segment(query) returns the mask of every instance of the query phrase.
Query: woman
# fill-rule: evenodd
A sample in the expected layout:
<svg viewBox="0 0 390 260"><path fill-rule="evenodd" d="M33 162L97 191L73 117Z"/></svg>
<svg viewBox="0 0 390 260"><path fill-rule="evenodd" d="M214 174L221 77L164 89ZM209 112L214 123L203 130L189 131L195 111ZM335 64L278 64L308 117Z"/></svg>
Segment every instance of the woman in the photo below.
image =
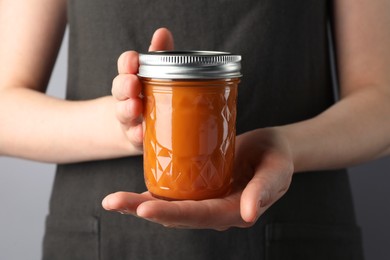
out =
<svg viewBox="0 0 390 260"><path fill-rule="evenodd" d="M0 132L0 154L59 164L53 189L44 244L44 259L263 259L362 259L360 236L355 220L345 167L390 154L390 81L389 76L390 54L386 47L390 45L389 23L389 5L385 0L368 1L340 0L331 5L326 1L229 1L154 1L60 0L56 1L42 0L26 1L2 0L0 11L0 58L0 119L3 123ZM139 95L141 88L137 77L138 53L130 50L146 51L150 36L157 27L168 27L155 32L148 50L173 49L173 35L176 49L197 49L229 51L243 55L243 79L239 89L234 192L223 198L213 200L170 202L155 199L144 191L142 163L142 131L137 118L141 115L142 105ZM66 102L43 95L67 23L70 29L68 90ZM333 19L341 100L334 104L333 99L326 21L331 12ZM117 214L113 210L139 217ZM115 64L118 56L118 72Z"/></svg>

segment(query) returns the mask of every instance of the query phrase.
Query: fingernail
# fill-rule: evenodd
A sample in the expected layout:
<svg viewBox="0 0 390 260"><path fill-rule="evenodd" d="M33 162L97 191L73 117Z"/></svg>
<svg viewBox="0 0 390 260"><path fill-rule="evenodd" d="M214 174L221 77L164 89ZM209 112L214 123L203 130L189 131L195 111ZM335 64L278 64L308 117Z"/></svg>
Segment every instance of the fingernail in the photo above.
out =
<svg viewBox="0 0 390 260"><path fill-rule="evenodd" d="M260 199L257 203L256 207L258 208L256 209L257 211L256 217L260 215L260 213L262 205L262 201Z"/></svg>
<svg viewBox="0 0 390 260"><path fill-rule="evenodd" d="M131 214L133 213L129 211L131 210L129 210L125 208L125 209L114 210L120 213L121 214Z"/></svg>
<svg viewBox="0 0 390 260"><path fill-rule="evenodd" d="M259 211L262 206L262 202L260 199L257 203L257 208Z"/></svg>

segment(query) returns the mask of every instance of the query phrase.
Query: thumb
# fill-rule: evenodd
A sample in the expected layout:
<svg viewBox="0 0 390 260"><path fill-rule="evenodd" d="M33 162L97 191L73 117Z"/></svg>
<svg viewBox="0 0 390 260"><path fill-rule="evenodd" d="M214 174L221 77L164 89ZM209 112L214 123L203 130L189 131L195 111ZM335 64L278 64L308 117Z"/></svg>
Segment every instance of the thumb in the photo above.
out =
<svg viewBox="0 0 390 260"><path fill-rule="evenodd" d="M174 46L174 42L172 33L166 28L158 28L153 35L149 49L149 51L168 50L173 50Z"/></svg>
<svg viewBox="0 0 390 260"><path fill-rule="evenodd" d="M270 193L270 188L272 185L268 179L257 173L247 185L243 191L241 196L240 207L240 211L242 219L246 222L250 223L254 223L261 214L265 207L267 207L270 201L271 194Z"/></svg>
<svg viewBox="0 0 390 260"><path fill-rule="evenodd" d="M249 182L243 191L241 196L240 207L240 212L243 220L250 223L255 221L261 215L276 201L282 197L287 191L290 185L293 171L291 167L285 166L280 168L263 166L257 169L253 178Z"/></svg>

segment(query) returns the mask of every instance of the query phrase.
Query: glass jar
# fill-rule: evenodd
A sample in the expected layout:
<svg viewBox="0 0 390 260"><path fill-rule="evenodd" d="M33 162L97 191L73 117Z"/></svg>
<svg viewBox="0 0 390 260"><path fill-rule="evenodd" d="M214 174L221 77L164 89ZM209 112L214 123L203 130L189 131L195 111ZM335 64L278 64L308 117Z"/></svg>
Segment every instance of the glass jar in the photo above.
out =
<svg viewBox="0 0 390 260"><path fill-rule="evenodd" d="M186 52L165 52L140 53L140 62L139 75L143 85L144 105L144 175L147 188L156 197L172 200L182 200L187 199L198 200L219 197L229 192L232 176L234 156L237 89L240 77L241 57L227 53L190 51Z"/></svg>

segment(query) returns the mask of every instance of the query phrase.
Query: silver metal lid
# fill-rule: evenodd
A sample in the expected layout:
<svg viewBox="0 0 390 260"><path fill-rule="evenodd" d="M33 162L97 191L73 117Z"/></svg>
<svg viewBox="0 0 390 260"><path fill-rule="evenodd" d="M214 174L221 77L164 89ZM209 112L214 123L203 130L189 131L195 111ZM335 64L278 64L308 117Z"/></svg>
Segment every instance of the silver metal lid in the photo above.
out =
<svg viewBox="0 0 390 260"><path fill-rule="evenodd" d="M170 79L210 79L233 78L241 77L241 56L232 54L226 52L206 51L157 51L138 55L140 64L138 76L147 78Z"/></svg>

